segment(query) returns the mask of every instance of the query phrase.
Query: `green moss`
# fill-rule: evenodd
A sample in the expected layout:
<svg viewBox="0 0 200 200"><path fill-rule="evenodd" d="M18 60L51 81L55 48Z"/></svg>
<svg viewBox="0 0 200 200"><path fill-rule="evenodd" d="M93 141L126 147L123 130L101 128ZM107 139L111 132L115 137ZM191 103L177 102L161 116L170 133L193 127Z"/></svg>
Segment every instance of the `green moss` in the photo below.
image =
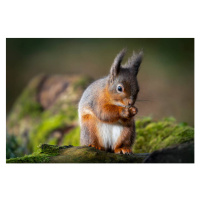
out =
<svg viewBox="0 0 200 200"><path fill-rule="evenodd" d="M64 149L71 148L72 146L73 145L63 146L53 145L45 144L41 144L40 146L39 144L39 149L40 153L49 154L47 155L55 156L61 153L59 152Z"/></svg>
<svg viewBox="0 0 200 200"><path fill-rule="evenodd" d="M136 121L136 132L137 134L135 143L133 147L133 152L138 153L147 153L170 146L182 143L193 140L194 138L194 130L192 127L186 126L188 125L184 123L176 124L176 123L175 119L171 117L172 118L166 118L160 121L156 122L149 118L148 121L146 118Z"/></svg>
<svg viewBox="0 0 200 200"><path fill-rule="evenodd" d="M55 156L59 154L59 146L55 145L44 144L40 145L39 144L39 148L42 154L43 153L50 155L54 155Z"/></svg>
<svg viewBox="0 0 200 200"><path fill-rule="evenodd" d="M80 127L75 127L77 128L72 129L69 133L64 136L62 143L62 145L68 145L79 146L80 144Z"/></svg>
<svg viewBox="0 0 200 200"><path fill-rule="evenodd" d="M21 157L9 159L6 160L6 163L48 163L50 159L50 156L48 155L43 154L41 155L27 155L23 157Z"/></svg>
<svg viewBox="0 0 200 200"><path fill-rule="evenodd" d="M67 148L69 148L64 146L60 147L56 145L42 144L40 145L38 145L36 150L33 154L29 155L26 155L22 157L13 158L9 159L6 160L7 163L47 163L49 162L51 157L59 155L61 149Z"/></svg>

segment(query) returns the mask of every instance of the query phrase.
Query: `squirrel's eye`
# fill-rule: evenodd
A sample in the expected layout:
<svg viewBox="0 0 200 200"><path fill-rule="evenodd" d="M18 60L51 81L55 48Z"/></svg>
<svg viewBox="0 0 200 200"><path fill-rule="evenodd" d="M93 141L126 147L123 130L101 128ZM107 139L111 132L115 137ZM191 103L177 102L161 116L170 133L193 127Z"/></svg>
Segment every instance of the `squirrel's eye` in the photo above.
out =
<svg viewBox="0 0 200 200"><path fill-rule="evenodd" d="M123 86L119 85L117 87L117 92L121 93L122 91L123 93Z"/></svg>

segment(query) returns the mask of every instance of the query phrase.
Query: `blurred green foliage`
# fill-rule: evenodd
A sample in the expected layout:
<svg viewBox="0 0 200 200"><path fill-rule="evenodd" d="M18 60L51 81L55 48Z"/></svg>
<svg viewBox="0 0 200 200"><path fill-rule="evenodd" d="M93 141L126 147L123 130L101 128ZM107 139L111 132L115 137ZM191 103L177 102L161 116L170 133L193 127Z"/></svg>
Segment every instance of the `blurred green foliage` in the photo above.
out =
<svg viewBox="0 0 200 200"><path fill-rule="evenodd" d="M49 136L54 130L61 129L67 126L70 126L72 122L76 120L78 116L77 115L76 108L72 106L70 106L64 111L66 112L61 112L58 114L52 116L52 114L51 113L47 114L49 112L48 111L43 112L41 118L42 119L40 123L33 128L30 133L30 139L29 148L31 151L35 151L37 148L38 144L47 142L46 141ZM58 140L54 137L50 139L49 143L52 144L57 144Z"/></svg>
<svg viewBox="0 0 200 200"><path fill-rule="evenodd" d="M21 142L17 140L16 136L12 135L6 134L6 157L7 159L10 158L20 157L24 155L25 148L21 143Z"/></svg>
<svg viewBox="0 0 200 200"><path fill-rule="evenodd" d="M80 128L79 126L77 127L64 136L63 140L62 145L67 145L80 146Z"/></svg>

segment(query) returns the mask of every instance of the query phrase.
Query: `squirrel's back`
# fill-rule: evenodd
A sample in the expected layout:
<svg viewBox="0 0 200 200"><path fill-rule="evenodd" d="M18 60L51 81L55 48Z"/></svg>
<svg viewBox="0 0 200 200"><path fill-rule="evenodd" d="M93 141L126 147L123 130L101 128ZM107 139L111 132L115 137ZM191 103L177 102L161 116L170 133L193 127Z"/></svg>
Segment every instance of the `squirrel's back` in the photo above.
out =
<svg viewBox="0 0 200 200"><path fill-rule="evenodd" d="M86 111L87 108L89 113L94 107L96 102L95 102L99 97L102 92L105 88L106 82L108 78L109 77L105 77L100 79L99 79L90 84L84 92L79 103L78 109L79 115L79 119L81 119L80 116L83 111L87 112Z"/></svg>

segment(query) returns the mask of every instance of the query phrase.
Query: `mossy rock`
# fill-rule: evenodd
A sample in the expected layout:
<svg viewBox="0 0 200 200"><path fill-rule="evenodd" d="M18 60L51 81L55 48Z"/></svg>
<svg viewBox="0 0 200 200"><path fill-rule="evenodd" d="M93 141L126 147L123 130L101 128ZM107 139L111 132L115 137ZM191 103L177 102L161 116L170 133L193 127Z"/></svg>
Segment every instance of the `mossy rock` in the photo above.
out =
<svg viewBox="0 0 200 200"><path fill-rule="evenodd" d="M92 147L82 146L72 147L74 146L59 146L53 145L43 144L36 153L22 157L16 158L7 159L6 163L142 163L144 160L150 154L140 154L128 155L116 154L108 152L98 150Z"/></svg>

